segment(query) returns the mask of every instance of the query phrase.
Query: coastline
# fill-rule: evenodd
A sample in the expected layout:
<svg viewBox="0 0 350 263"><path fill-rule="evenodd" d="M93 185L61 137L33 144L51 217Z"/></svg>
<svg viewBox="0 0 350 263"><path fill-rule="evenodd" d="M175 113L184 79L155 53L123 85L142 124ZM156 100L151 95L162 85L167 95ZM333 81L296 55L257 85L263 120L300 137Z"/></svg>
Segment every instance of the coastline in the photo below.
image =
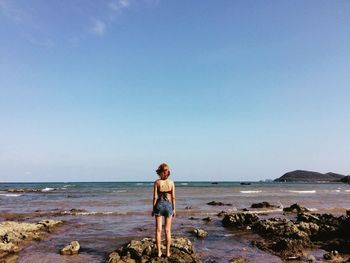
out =
<svg viewBox="0 0 350 263"><path fill-rule="evenodd" d="M154 227L154 220L148 212L151 188L148 184L138 185L134 183L126 187L117 184L104 189L98 185L93 188L62 185L61 189L50 184L46 187L58 189L44 192L28 192L18 196L1 197L2 207L0 214L0 221L36 222L45 219L64 220L64 224L39 242L34 241L29 243L18 255L20 259L18 262L40 262L43 258L50 259L54 262L68 262L74 258L74 262L104 262L111 252L132 240L140 240L146 237L153 237ZM269 252L252 245L251 241L260 241L264 238L249 229L223 227L223 217L216 216L222 211L237 214L244 212L246 214L256 214L262 221L271 218L285 218L289 220L295 220L297 215L284 213L282 209L290 206L296 201L311 210L311 213L332 213L336 218L346 213L348 202L344 199L350 195L350 186L343 184L283 184L279 183L267 184L257 183L242 186L237 183L225 185L207 183L198 185L188 182L187 185L181 185L177 186L178 198L178 215L174 221L173 230L173 236L188 238L192 243L197 256L204 262L229 262L234 257L242 256L248 262L284 262L280 257ZM78 240L81 245L81 251L79 255L69 256L61 256L58 251L74 240ZM203 229L209 234L206 238L198 238L193 233L193 229ZM250 208L252 204L260 202L264 200L275 207ZM321 260L326 251L322 249L311 249L310 253ZM218 205L207 205L213 201ZM25 199L28 205L22 206ZM208 218L212 220L202 220Z"/></svg>

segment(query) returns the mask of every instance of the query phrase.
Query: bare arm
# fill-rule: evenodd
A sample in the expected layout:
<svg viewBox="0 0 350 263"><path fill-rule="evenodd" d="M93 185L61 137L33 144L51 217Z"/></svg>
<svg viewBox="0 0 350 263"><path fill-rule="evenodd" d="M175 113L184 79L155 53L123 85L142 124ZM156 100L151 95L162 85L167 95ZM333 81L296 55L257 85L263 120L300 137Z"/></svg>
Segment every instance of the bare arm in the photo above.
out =
<svg viewBox="0 0 350 263"><path fill-rule="evenodd" d="M171 195L172 204L174 216L175 216L176 212L176 198L175 189L175 185L173 181L172 185L173 184L172 186Z"/></svg>
<svg viewBox="0 0 350 263"><path fill-rule="evenodd" d="M153 210L155 206L158 198L157 185L157 181L154 182L153 197Z"/></svg>

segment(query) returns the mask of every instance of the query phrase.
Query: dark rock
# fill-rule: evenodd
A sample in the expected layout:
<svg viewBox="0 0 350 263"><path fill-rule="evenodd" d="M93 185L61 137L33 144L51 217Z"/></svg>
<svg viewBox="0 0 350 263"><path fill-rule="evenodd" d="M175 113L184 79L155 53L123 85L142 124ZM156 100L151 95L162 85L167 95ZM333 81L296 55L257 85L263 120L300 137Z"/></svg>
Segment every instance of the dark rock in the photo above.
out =
<svg viewBox="0 0 350 263"><path fill-rule="evenodd" d="M226 214L223 219L222 222L224 227L242 227L252 225L258 221L260 219L259 218L256 214L244 213L238 213L234 214Z"/></svg>
<svg viewBox="0 0 350 263"><path fill-rule="evenodd" d="M218 206L232 206L232 204L227 204L220 202L214 201L210 201L212 202L207 203L207 205Z"/></svg>
<svg viewBox="0 0 350 263"><path fill-rule="evenodd" d="M220 217L221 217L227 214L227 212L226 211L222 211L218 213L217 216Z"/></svg>
<svg viewBox="0 0 350 263"><path fill-rule="evenodd" d="M283 211L285 212L294 213L309 212L309 210L307 208L303 207L296 203L294 204L289 207L284 208Z"/></svg>
<svg viewBox="0 0 350 263"><path fill-rule="evenodd" d="M264 202L257 203L253 203L251 206L251 208L268 208L277 207L273 205L272 205L269 203L264 201Z"/></svg>
<svg viewBox="0 0 350 263"><path fill-rule="evenodd" d="M196 236L198 238L204 238L208 236L208 233L203 229L202 229L198 228L200 229L195 229L192 231Z"/></svg>
<svg viewBox="0 0 350 263"><path fill-rule="evenodd" d="M205 221L208 222L212 222L212 218L211 217L208 217L201 219Z"/></svg>
<svg viewBox="0 0 350 263"><path fill-rule="evenodd" d="M155 240L150 238L145 238L141 240L133 240L111 253L107 259L105 263L124 263L128 262L143 263L154 263L158 262L167 263L173 262L180 263L200 263L202 262L196 255L193 249L192 244L187 238L182 237L172 238L171 251L171 257L166 257L158 258ZM162 246L163 250L166 248Z"/></svg>

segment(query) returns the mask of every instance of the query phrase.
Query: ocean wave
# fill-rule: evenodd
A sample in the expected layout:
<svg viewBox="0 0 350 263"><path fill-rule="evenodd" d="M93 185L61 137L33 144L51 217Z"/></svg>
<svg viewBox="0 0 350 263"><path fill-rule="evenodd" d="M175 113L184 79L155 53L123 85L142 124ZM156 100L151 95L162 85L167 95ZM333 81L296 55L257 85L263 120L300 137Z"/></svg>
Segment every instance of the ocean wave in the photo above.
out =
<svg viewBox="0 0 350 263"><path fill-rule="evenodd" d="M316 190L288 190L288 192L292 193L307 194L311 194L316 193Z"/></svg>
<svg viewBox="0 0 350 263"><path fill-rule="evenodd" d="M136 185L143 185L145 183L136 183Z"/></svg>
<svg viewBox="0 0 350 263"><path fill-rule="evenodd" d="M127 190L116 190L112 192L122 193L127 192Z"/></svg>
<svg viewBox="0 0 350 263"><path fill-rule="evenodd" d="M248 194L253 193L260 193L263 191L259 190L241 190L240 193Z"/></svg>
<svg viewBox="0 0 350 263"><path fill-rule="evenodd" d="M108 211L104 212L92 211L64 211L59 214L64 215L70 215L87 216L105 215L127 215L127 212Z"/></svg>
<svg viewBox="0 0 350 263"><path fill-rule="evenodd" d="M350 190L343 190L346 192L350 192Z"/></svg>
<svg viewBox="0 0 350 263"><path fill-rule="evenodd" d="M47 187L43 189L40 190L43 192L48 192L56 190L55 188L51 188Z"/></svg>
<svg viewBox="0 0 350 263"><path fill-rule="evenodd" d="M22 195L23 194L0 194L0 196L11 197L18 197Z"/></svg>
<svg viewBox="0 0 350 263"><path fill-rule="evenodd" d="M180 185L188 185L188 183L180 183Z"/></svg>

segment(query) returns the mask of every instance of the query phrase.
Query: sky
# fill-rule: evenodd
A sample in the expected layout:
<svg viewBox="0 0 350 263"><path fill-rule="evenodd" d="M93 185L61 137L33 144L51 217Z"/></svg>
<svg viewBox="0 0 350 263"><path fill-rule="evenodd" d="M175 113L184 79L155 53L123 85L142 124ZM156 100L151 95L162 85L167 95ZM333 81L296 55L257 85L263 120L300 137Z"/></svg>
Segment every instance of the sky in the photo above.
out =
<svg viewBox="0 0 350 263"><path fill-rule="evenodd" d="M73 181L151 181L157 178L155 171L160 163L167 162L172 172L171 178L176 181L252 181L278 178L287 172L298 169L349 174L350 140L350 1L311 0L279 1L224 0L220 1L110 0L105 1L83 0L60 0L0 0L0 182Z"/></svg>

